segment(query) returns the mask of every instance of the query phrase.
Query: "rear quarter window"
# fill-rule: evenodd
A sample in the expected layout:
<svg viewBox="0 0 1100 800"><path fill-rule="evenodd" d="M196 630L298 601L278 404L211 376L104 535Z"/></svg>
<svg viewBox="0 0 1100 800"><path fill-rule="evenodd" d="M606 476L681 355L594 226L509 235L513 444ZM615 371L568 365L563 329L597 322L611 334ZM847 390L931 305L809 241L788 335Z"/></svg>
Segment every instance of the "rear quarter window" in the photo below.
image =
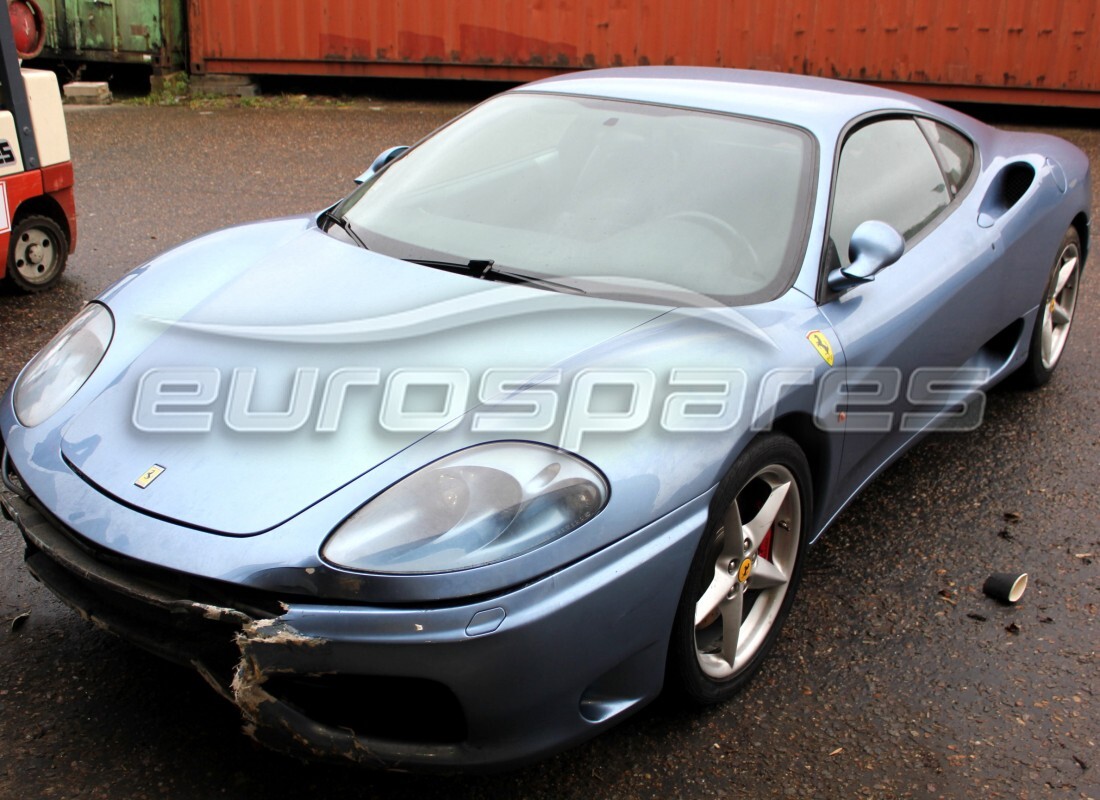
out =
<svg viewBox="0 0 1100 800"><path fill-rule="evenodd" d="M942 123L927 119L919 119L918 123L932 147L947 179L947 184L952 197L958 194L970 177L975 162L975 151L972 142L958 131Z"/></svg>

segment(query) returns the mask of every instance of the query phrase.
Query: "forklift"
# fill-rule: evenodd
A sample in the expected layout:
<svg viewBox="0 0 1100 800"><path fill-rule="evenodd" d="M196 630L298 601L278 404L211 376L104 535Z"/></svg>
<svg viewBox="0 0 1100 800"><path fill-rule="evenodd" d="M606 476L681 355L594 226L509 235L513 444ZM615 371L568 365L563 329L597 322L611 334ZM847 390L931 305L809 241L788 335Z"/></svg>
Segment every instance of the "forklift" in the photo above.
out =
<svg viewBox="0 0 1100 800"><path fill-rule="evenodd" d="M77 229L73 188L73 172L61 97L55 73L21 67L21 59L35 57L45 41L45 20L35 0L7 0L8 14L0 13L0 253L7 253L6 261L0 265L0 282L20 292L40 292L56 283L64 270L68 255L75 249Z"/></svg>

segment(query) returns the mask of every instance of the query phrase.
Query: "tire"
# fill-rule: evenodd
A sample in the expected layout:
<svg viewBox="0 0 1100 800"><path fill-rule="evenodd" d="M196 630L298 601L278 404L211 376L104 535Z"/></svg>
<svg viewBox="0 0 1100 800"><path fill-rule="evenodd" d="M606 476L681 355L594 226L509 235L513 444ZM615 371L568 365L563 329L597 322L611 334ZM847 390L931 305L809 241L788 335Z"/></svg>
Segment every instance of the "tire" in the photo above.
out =
<svg viewBox="0 0 1100 800"><path fill-rule="evenodd" d="M709 704L729 699L752 677L774 645L792 603L801 576L812 510L810 471L805 456L795 442L783 434L769 434L756 439L740 454L716 492L707 526L696 551L679 604L669 649L669 682L695 703ZM734 540L726 537L726 527L738 527L742 533ZM737 639L731 643L731 630Z"/></svg>
<svg viewBox="0 0 1100 800"><path fill-rule="evenodd" d="M30 215L17 220L11 233L6 268L6 280L8 284L24 292L38 292L48 288L57 282L64 270L68 253L68 239L62 228L50 216Z"/></svg>
<svg viewBox="0 0 1100 800"><path fill-rule="evenodd" d="M1083 257L1079 235L1072 226L1066 233L1058 249L1043 296L1030 341L1027 359L1015 374L1016 382L1024 388L1039 388L1050 380L1061 358L1068 340L1077 300L1083 262Z"/></svg>

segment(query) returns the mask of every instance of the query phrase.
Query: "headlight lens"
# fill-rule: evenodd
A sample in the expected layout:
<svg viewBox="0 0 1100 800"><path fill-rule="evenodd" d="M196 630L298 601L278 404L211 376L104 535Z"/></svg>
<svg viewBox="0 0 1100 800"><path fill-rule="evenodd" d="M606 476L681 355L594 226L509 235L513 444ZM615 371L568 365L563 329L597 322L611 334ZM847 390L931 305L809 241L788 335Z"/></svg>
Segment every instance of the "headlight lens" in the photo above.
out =
<svg viewBox="0 0 1100 800"><path fill-rule="evenodd" d="M566 535L600 512L608 500L607 482L592 466L570 454L538 444L503 442L469 448L441 459L408 476L366 503L331 534L322 549L322 556L333 565L357 571L396 574L422 574L461 570L509 559Z"/></svg>
<svg viewBox="0 0 1100 800"><path fill-rule="evenodd" d="M21 425L31 428L47 419L71 399L92 374L104 356L113 335L114 324L110 312L99 303L91 303L67 324L29 363L20 376L14 390L14 408Z"/></svg>

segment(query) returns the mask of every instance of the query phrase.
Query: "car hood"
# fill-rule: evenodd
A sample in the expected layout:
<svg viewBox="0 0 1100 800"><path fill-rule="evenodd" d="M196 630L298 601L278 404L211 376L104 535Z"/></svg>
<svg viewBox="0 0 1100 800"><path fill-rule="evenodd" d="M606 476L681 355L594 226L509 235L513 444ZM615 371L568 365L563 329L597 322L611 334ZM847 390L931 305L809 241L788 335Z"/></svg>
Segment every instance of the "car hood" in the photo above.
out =
<svg viewBox="0 0 1100 800"><path fill-rule="evenodd" d="M572 362L668 310L659 306L610 301L482 280L414 265L345 244L320 231L309 219L290 219L235 228L195 240L164 255L127 277L101 298L115 316L115 337L100 370L111 370L110 385L80 405L62 430L62 452L68 464L99 490L145 513L205 530L246 536L274 528L440 427L446 428L492 392L481 385L487 369L516 369L538 382L556 365ZM156 467L164 469L151 483L139 479Z"/></svg>

